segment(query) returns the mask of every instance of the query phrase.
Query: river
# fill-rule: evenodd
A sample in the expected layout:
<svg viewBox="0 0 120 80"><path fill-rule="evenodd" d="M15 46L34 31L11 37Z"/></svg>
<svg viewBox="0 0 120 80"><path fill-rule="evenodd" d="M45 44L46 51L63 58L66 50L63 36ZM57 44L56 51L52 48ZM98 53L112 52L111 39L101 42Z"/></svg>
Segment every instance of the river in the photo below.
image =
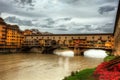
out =
<svg viewBox="0 0 120 80"><path fill-rule="evenodd" d="M97 59L89 58L81 56L77 56L69 58L67 57L63 57L55 55L47 54L39 54L35 53L27 54L19 53L21 54L16 53L18 54L0 54L0 80L61 80L66 76L71 75L69 74L73 71L81 70L87 68L92 68L96 66L103 61L101 60L103 59Z"/></svg>

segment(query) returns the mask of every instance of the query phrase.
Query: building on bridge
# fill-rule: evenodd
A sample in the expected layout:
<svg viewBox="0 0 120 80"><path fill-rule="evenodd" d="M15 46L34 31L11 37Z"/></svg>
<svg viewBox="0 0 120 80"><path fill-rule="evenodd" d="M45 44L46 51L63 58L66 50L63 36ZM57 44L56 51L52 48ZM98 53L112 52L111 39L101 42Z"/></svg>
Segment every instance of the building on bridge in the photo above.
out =
<svg viewBox="0 0 120 80"><path fill-rule="evenodd" d="M113 49L114 47L114 38L112 34L53 34L49 35L27 35L25 36L25 40L23 42L23 46L52 46L52 42L54 41L57 45L69 47L85 48L93 48L108 49Z"/></svg>

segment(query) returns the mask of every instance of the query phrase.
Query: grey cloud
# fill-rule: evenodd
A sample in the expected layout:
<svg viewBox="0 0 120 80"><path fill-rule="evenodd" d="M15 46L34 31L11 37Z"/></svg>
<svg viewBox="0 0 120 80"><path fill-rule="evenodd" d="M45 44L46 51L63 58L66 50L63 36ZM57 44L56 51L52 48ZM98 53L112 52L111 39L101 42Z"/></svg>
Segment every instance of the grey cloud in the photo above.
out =
<svg viewBox="0 0 120 80"><path fill-rule="evenodd" d="M33 26L32 21L28 20L21 20L15 17L8 17L3 20L7 21L5 22L16 23L19 25L26 26Z"/></svg>
<svg viewBox="0 0 120 80"><path fill-rule="evenodd" d="M64 18L64 20L68 21L72 19L73 18Z"/></svg>
<svg viewBox="0 0 120 80"><path fill-rule="evenodd" d="M60 25L56 27L66 27L66 25L64 24Z"/></svg>
<svg viewBox="0 0 120 80"><path fill-rule="evenodd" d="M4 13L5 11L5 13L17 15L27 17L44 17L45 15L41 13L37 14L38 13L28 12L25 10L23 10L19 8L18 9L18 4L17 4L13 2L10 3L10 1L7 2L3 1L0 0L0 12ZM35 9L31 7L27 8L25 9ZM12 4L13 4L13 5L12 6ZM15 7L15 5L16 5L16 6Z"/></svg>
<svg viewBox="0 0 120 80"><path fill-rule="evenodd" d="M107 23L103 26L106 27L113 27L114 25L114 23Z"/></svg>
<svg viewBox="0 0 120 80"><path fill-rule="evenodd" d="M76 28L75 30L81 31L85 30L85 28Z"/></svg>
<svg viewBox="0 0 120 80"><path fill-rule="evenodd" d="M114 27L113 28L114 24L112 23L107 23L102 26L97 26L99 27L94 30L99 30L100 32L107 33L113 33Z"/></svg>
<svg viewBox="0 0 120 80"><path fill-rule="evenodd" d="M104 13L114 11L115 10L115 6L111 6L110 5L106 6L103 6L99 8L98 12L103 15Z"/></svg>
<svg viewBox="0 0 120 80"><path fill-rule="evenodd" d="M108 23L106 24L100 28L104 27L102 30L105 32L109 33L113 32L114 28L114 24L112 23Z"/></svg>
<svg viewBox="0 0 120 80"><path fill-rule="evenodd" d="M8 3L6 2L0 1L0 12L12 12L13 11L13 7Z"/></svg>
<svg viewBox="0 0 120 80"><path fill-rule="evenodd" d="M90 0L92 1L88 0L59 0L63 3L64 3L76 6L87 6L92 5L93 6L97 4L101 4L110 3L114 3L115 1L115 3L119 1L117 0Z"/></svg>
<svg viewBox="0 0 120 80"><path fill-rule="evenodd" d="M68 29L64 28L59 28L55 30L64 31L68 31Z"/></svg>
<svg viewBox="0 0 120 80"><path fill-rule="evenodd" d="M112 33L114 28L113 27L109 27L101 28L103 27L99 27L94 30L99 30L99 32L104 33Z"/></svg>
<svg viewBox="0 0 120 80"><path fill-rule="evenodd" d="M47 28L53 28L53 26L49 25L41 25L38 27Z"/></svg>
<svg viewBox="0 0 120 80"><path fill-rule="evenodd" d="M107 28L105 28L104 27L103 32L108 33L109 33L113 32L113 28L111 27Z"/></svg>
<svg viewBox="0 0 120 80"><path fill-rule="evenodd" d="M73 4L78 2L80 0L60 0L61 2L69 4Z"/></svg>
<svg viewBox="0 0 120 80"><path fill-rule="evenodd" d="M39 18L40 17L46 17L48 15L41 13L37 13L24 11L17 11L19 10L15 11L14 10L13 14L22 16L27 17Z"/></svg>
<svg viewBox="0 0 120 80"><path fill-rule="evenodd" d="M33 0L14 0L14 2L24 5L29 4L31 6L33 6Z"/></svg>
<svg viewBox="0 0 120 80"><path fill-rule="evenodd" d="M85 28L85 30L90 31L94 31L94 30L91 26L90 24L88 27L88 24Z"/></svg>
<svg viewBox="0 0 120 80"><path fill-rule="evenodd" d="M32 10L33 12L34 8L32 7L26 8L27 12L28 11Z"/></svg>
<svg viewBox="0 0 120 80"><path fill-rule="evenodd" d="M101 3L116 3L120 0L98 0L99 5Z"/></svg>
<svg viewBox="0 0 120 80"><path fill-rule="evenodd" d="M92 26L90 25L83 25L87 28L90 28Z"/></svg>
<svg viewBox="0 0 120 80"><path fill-rule="evenodd" d="M69 21L73 19L69 17L64 17L66 18L59 18L55 21Z"/></svg>
<svg viewBox="0 0 120 80"><path fill-rule="evenodd" d="M47 24L50 25L54 24L55 22L52 18L48 18L44 20L47 21Z"/></svg>
<svg viewBox="0 0 120 80"><path fill-rule="evenodd" d="M78 6L84 6L93 5L94 4L95 5L96 0L90 0L92 1L88 0L59 0L63 3L66 4L73 5L73 7Z"/></svg>
<svg viewBox="0 0 120 80"><path fill-rule="evenodd" d="M85 30L89 32L89 31L93 31L94 29L93 30L92 25L82 25L82 27L76 29L80 31L81 31Z"/></svg>
<svg viewBox="0 0 120 80"><path fill-rule="evenodd" d="M107 23L101 26L99 25L84 25L84 27L80 27L75 29L76 30L80 32L86 31L84 32L88 33L99 33L97 32L102 33L112 33L114 29L113 25L114 27L114 24L112 23ZM96 28L93 28L94 27Z"/></svg>
<svg viewBox="0 0 120 80"><path fill-rule="evenodd" d="M83 26L83 25L75 22L71 22L72 25L77 26Z"/></svg>
<svg viewBox="0 0 120 80"><path fill-rule="evenodd" d="M107 1L103 0L106 2L115 2L119 0L105 0Z"/></svg>
<svg viewBox="0 0 120 80"><path fill-rule="evenodd" d="M48 21L48 25L51 25L55 23L54 21L50 21L49 23Z"/></svg>
<svg viewBox="0 0 120 80"><path fill-rule="evenodd" d="M33 20L22 20L13 16L10 17L8 17L3 20L7 21L5 22L16 23L21 26L32 26L36 27L49 28L53 28L55 26L49 25L52 23L50 19L45 19L49 22L45 24L37 23L33 24L32 21Z"/></svg>
<svg viewBox="0 0 120 80"><path fill-rule="evenodd" d="M34 10L34 5L35 7L34 2L34 0L13 0L13 3L16 3L14 5L18 8L22 8L28 10L26 11ZM18 5L19 5L19 6L18 7Z"/></svg>

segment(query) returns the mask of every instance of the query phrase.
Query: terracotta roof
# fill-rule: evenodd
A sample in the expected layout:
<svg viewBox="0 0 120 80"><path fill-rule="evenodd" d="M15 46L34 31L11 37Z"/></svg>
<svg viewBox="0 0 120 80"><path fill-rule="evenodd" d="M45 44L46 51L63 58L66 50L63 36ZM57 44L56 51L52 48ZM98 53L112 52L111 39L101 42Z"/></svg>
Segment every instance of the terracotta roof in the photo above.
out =
<svg viewBox="0 0 120 80"><path fill-rule="evenodd" d="M45 34L41 35L25 35L28 36L89 36L93 35L93 36L97 35L101 36L99 35L109 35L113 36L113 33L100 33L96 34L49 34L43 35Z"/></svg>
<svg viewBox="0 0 120 80"><path fill-rule="evenodd" d="M2 18L0 16L0 24L5 25L6 25L6 24Z"/></svg>
<svg viewBox="0 0 120 80"><path fill-rule="evenodd" d="M4 21L0 16L0 22L4 22Z"/></svg>

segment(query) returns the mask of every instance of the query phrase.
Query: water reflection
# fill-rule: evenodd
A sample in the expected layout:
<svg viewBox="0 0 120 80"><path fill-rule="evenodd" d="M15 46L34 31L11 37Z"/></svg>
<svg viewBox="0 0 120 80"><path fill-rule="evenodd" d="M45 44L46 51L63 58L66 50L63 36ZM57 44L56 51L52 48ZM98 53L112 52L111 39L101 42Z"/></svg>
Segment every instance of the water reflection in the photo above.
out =
<svg viewBox="0 0 120 80"><path fill-rule="evenodd" d="M59 66L63 68L65 76L66 75L68 75L69 71L69 57L59 57L58 62Z"/></svg>
<svg viewBox="0 0 120 80"><path fill-rule="evenodd" d="M64 77L69 75L71 73L69 72L75 71L81 69L94 67L102 61L102 59L95 59L78 56L72 57L71 58L65 57L54 55L35 54L28 54L30 55L24 54L11 54L9 55L0 55L0 80L62 80Z"/></svg>

